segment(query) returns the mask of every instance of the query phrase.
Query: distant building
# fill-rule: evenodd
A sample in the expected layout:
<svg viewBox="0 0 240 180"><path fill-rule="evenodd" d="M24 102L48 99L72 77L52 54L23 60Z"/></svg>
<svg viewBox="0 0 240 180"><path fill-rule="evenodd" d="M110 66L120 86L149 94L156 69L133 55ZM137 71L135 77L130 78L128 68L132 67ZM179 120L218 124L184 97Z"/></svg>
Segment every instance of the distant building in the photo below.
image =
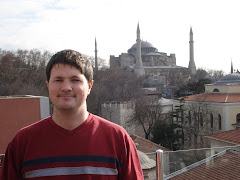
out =
<svg viewBox="0 0 240 180"><path fill-rule="evenodd" d="M150 87L162 87L168 84L169 78L169 74L171 71L175 71L180 69L187 72L193 76L196 72L196 68L194 60L193 49L193 42L194 44L193 38L192 27L190 33L190 54L189 67L187 68L181 67L176 65L176 58L175 54L168 55L165 53L161 52L149 42L141 40L140 37L140 29L138 24L137 29L137 42L129 49L127 53L123 53L117 57L110 55L110 68L119 67L124 69L128 69L134 71L137 76L145 76L147 79L148 84L149 82Z"/></svg>
<svg viewBox="0 0 240 180"><path fill-rule="evenodd" d="M181 122L184 127L188 127L190 124L194 124L194 125L198 130L202 128L203 130L200 135L202 139L202 137L207 134L218 132L233 130L238 126L240 126L240 73L233 73L224 76L213 84L205 84L205 93L187 96L184 99L183 105L185 106L186 114L187 114L184 122ZM205 105L207 109L198 112L196 108L198 104L202 109ZM205 110L210 114L205 114L205 117L201 116L203 115ZM175 105L179 105L179 101L174 101Z"/></svg>
<svg viewBox="0 0 240 180"><path fill-rule="evenodd" d="M101 105L101 107L102 117L123 127L130 134L135 134L141 137L145 137L145 134L143 129L141 125L139 124L133 123L129 123L130 120L135 110L135 105L133 101L129 101L125 102L106 102ZM167 114L172 111L173 107L173 100L169 99L162 98L158 98L152 102L152 105L161 106L161 113L163 114Z"/></svg>
<svg viewBox="0 0 240 180"><path fill-rule="evenodd" d="M4 154L8 144L17 132L19 130L24 127L36 122L50 115L49 106L49 99L48 97L36 96L31 96L25 95L27 96L0 96L0 112L1 116L0 121L0 154Z"/></svg>
<svg viewBox="0 0 240 180"><path fill-rule="evenodd" d="M101 105L101 111L102 117L121 126L130 134L135 134L137 130L136 131L136 126L133 124L131 124L131 125L127 123L131 118L134 108L134 103L129 101L128 102L124 101L126 102L105 102L105 103Z"/></svg>

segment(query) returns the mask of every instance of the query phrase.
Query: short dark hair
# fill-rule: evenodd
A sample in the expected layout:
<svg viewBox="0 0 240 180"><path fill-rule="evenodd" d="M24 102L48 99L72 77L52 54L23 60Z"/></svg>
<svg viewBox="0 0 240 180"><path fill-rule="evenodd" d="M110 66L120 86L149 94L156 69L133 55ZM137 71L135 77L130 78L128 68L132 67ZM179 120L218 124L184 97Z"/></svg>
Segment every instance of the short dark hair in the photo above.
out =
<svg viewBox="0 0 240 180"><path fill-rule="evenodd" d="M46 73L47 81L49 81L52 67L56 64L67 64L75 67L80 70L80 71L86 78L89 84L93 79L93 68L89 60L80 53L76 51L72 50L63 50L59 52L58 52L52 56L47 65L46 69Z"/></svg>

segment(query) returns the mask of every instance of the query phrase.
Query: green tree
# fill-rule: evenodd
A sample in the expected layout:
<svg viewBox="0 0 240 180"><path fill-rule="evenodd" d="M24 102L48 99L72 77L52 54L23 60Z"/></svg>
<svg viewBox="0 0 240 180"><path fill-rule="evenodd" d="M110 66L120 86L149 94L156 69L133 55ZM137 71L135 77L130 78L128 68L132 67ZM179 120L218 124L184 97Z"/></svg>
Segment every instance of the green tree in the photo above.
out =
<svg viewBox="0 0 240 180"><path fill-rule="evenodd" d="M185 85L183 85L176 91L175 96L178 97L182 97L188 95L199 94L204 92L205 90L205 86L203 85L208 84L212 83L213 82L209 79L201 79L197 81L190 81Z"/></svg>
<svg viewBox="0 0 240 180"><path fill-rule="evenodd" d="M152 138L151 140L156 143L159 144L164 147L173 150L178 150L179 148L178 140L182 137L181 134L178 134L178 128L180 128L181 127L177 124L173 123L167 123L164 121L160 120L159 122L158 120L153 128L152 133Z"/></svg>

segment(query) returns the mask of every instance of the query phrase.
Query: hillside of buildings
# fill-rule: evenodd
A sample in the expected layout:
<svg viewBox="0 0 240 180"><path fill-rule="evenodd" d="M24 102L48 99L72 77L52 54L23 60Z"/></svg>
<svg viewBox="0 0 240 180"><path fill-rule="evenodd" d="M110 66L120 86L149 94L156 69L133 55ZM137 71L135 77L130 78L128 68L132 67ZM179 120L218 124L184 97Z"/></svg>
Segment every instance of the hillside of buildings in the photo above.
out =
<svg viewBox="0 0 240 180"><path fill-rule="evenodd" d="M88 107L90 112L102 116L106 116L110 121L113 117L105 114L114 114L104 107L103 104L129 102L134 102L134 108L138 108L131 116L131 120L128 121L129 126L135 125L139 126L139 135L148 139L153 140L152 133L154 131L162 131L158 128L153 128L160 123L157 123L159 119L163 119L168 120L172 118L169 112L164 114L158 110L153 113L152 107L154 103L155 109L162 109L163 105L156 103L160 98L166 98L170 99L176 97L188 94L195 94L204 92L204 83L211 83L223 76L223 72L221 71L198 69L194 77L179 78L178 76L181 70L171 72L165 89L157 89L156 86L149 86L147 78L137 76L133 71L116 67L114 68L109 68L105 65L103 60L100 61L98 71L95 67L94 84L91 94L88 99ZM27 95L44 96L48 96L47 88L45 84L45 66L53 53L48 51L42 52L36 49L31 50L24 50L10 51L0 50L0 96ZM176 127L170 124L169 131L170 136L174 135L172 131ZM168 145L168 148L172 146L163 142L168 141L168 136L160 144ZM94 65L94 57L87 56L93 63ZM151 123L146 124L147 120L151 120ZM130 106L127 111L131 111ZM144 123L140 120L144 118ZM115 114L116 117L120 117ZM161 128L164 125L160 125ZM131 129L129 127L124 128Z"/></svg>

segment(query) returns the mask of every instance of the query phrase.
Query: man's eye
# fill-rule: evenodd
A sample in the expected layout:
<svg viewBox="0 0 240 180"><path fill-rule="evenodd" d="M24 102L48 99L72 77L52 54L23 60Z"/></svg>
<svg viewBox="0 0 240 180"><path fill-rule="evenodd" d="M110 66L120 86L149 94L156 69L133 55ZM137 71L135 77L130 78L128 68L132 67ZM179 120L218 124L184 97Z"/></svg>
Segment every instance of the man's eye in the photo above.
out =
<svg viewBox="0 0 240 180"><path fill-rule="evenodd" d="M78 79L73 79L73 81L77 82L81 81Z"/></svg>
<svg viewBox="0 0 240 180"><path fill-rule="evenodd" d="M61 82L63 80L58 80L60 79L54 81L58 82Z"/></svg>

